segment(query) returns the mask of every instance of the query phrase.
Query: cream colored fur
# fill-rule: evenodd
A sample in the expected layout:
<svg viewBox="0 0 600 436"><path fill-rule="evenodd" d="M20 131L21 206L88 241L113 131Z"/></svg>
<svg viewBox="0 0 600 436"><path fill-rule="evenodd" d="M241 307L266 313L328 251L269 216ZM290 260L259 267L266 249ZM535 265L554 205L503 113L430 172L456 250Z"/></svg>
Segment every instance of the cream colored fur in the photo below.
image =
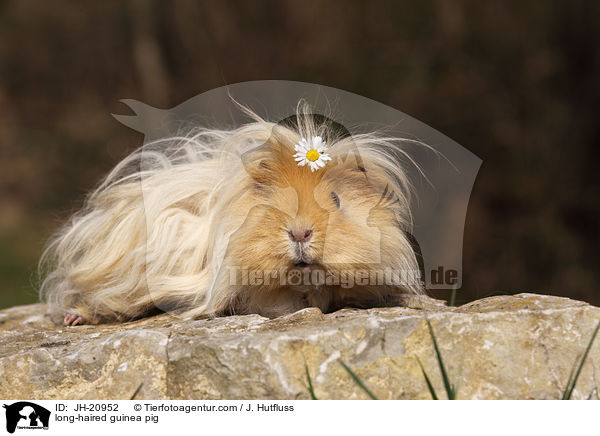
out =
<svg viewBox="0 0 600 436"><path fill-rule="evenodd" d="M55 313L75 312L91 322L123 321L143 316L157 307L187 316L206 314L257 313L272 317L313 305L326 311L348 306L368 307L402 303L402 295L424 293L419 283L399 286L315 286L243 285L231 282L231 266L264 271L292 267L297 246L289 239L288 230L299 226L314 229L314 238L302 248L315 264L307 267L333 272L356 268L418 270L416 257L404 231L410 230L410 187L398 158L408 158L402 149L402 140L369 133L337 139L328 125L316 125L304 114L309 108L299 107L299 130L268 122L252 114L254 121L232 131L201 129L183 137L169 138L146 145L122 161L89 196L83 209L72 218L50 242L39 263L44 279L40 292ZM315 173L293 161L294 143L318 134L327 140L332 161ZM340 200L340 208L331 200L334 191Z"/></svg>

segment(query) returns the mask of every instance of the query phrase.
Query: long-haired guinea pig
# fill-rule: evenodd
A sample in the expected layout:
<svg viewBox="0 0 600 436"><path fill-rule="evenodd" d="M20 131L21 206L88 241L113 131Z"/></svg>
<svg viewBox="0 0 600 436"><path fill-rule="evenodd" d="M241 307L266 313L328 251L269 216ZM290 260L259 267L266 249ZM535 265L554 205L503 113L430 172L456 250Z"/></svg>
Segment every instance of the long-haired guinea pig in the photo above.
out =
<svg viewBox="0 0 600 436"><path fill-rule="evenodd" d="M39 263L44 279L40 291L53 314L61 314L67 325L132 320L161 309L184 316L245 314L254 313L272 317L314 306L327 313L345 307L369 308L404 304L406 297L424 294L416 251L410 237L410 185L400 163L401 141L374 134L350 134L323 116L309 115L306 108L280 123L268 122L255 115L250 123L233 130L198 129L183 139L165 139L146 145L122 161L88 197L84 208L51 240Z"/></svg>

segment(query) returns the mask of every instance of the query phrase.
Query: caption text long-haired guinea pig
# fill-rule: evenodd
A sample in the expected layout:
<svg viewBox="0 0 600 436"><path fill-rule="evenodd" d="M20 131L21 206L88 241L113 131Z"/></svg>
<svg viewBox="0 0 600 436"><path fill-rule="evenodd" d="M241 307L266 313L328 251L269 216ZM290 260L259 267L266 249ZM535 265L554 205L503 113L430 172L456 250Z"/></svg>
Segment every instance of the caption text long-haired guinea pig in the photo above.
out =
<svg viewBox="0 0 600 436"><path fill-rule="evenodd" d="M253 115L253 121L234 130L198 129L183 140L166 139L146 145L122 161L87 198L85 207L68 222L50 242L39 263L44 277L41 292L53 314L63 315L66 325L131 320L160 309L185 316L257 313L271 318L307 307L318 307L324 312L346 307L367 308L402 304L403 296L423 294L416 253L409 239L410 221L410 186L398 159L402 142L372 134L350 134L326 118L309 115L306 106L285 122L272 123Z"/></svg>

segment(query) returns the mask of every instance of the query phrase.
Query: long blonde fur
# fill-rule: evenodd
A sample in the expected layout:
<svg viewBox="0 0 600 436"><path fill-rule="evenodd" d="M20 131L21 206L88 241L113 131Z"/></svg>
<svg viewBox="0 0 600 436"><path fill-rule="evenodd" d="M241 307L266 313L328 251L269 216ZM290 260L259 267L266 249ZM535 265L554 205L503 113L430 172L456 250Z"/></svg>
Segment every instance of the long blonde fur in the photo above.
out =
<svg viewBox="0 0 600 436"><path fill-rule="evenodd" d="M336 254L338 263L349 265L368 265L368 254L381 249L381 262L397 269L418 270L416 256L404 232L394 230L387 225L393 220L396 229L410 229L410 186L399 159L405 157L400 140L371 133L336 139L327 124L319 125L302 115L309 112L307 106L299 106L297 129L269 122L248 111L254 121L233 130L199 129L187 135L160 140L144 146L123 160L88 197L83 208L50 241L40 261L40 271L44 278L40 292L53 313L75 312L90 322L124 321L145 315L157 307L187 315L241 313L259 313L272 316L311 305L331 310L348 304L362 306L383 304L389 295L423 293L420 284L408 284L400 289L367 287L361 290L331 288L300 292L264 286L260 289L228 283L224 267L232 263L249 264L266 269L279 267L288 260L283 259L288 242L278 229L301 212L302 204L285 213L257 208L257 197L283 210L289 204L279 191L286 185L296 186L296 202L308 197L312 205L306 211L325 223L329 218L331 236L336 243L336 232L340 233ZM382 222L381 245L377 247L363 224L354 221L350 212L331 221L330 214L339 212L312 203L314 186L336 184L334 180L314 179L326 177L324 170L339 171L339 178L348 177L338 188L344 190L342 200L355 209L379 208L393 213L379 215ZM317 135L327 139L333 162L314 174L293 162L294 143ZM278 179L266 188L260 186L260 178L268 173ZM365 173L356 170L356 158L373 186L362 183ZM267 226L254 225L250 215L266 220ZM359 241L357 247L347 247L346 240ZM317 257L323 255L319 248L309 247ZM325 241L316 234L315 245ZM246 222L252 228L240 232Z"/></svg>

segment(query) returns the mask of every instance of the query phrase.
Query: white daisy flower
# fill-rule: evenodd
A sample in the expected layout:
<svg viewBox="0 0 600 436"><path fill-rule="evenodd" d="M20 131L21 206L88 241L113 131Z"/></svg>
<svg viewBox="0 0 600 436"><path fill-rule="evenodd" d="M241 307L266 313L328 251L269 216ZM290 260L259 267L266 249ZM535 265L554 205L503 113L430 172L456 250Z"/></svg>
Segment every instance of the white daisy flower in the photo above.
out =
<svg viewBox="0 0 600 436"><path fill-rule="evenodd" d="M325 166L325 165L331 158L326 152L326 142L324 142L320 136L313 136L310 141L302 138L299 143L294 145L296 153L294 157L300 167L307 164L311 167L311 173Z"/></svg>

